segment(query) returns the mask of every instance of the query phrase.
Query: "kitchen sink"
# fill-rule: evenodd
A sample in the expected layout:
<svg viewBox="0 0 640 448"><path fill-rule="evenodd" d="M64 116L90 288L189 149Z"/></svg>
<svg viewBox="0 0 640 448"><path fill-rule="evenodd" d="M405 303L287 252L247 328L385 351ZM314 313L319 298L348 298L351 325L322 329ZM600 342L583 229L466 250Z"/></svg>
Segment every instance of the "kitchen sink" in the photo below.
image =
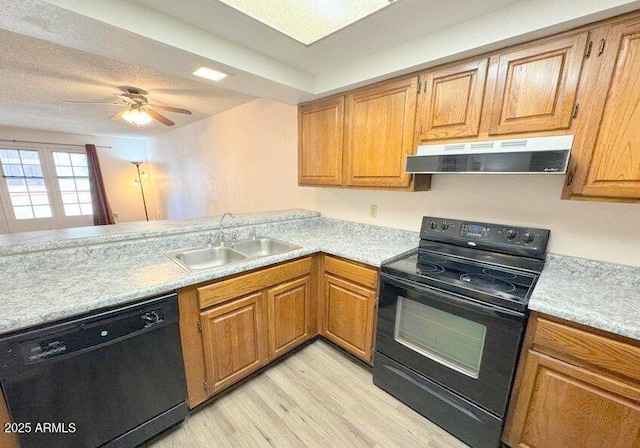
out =
<svg viewBox="0 0 640 448"><path fill-rule="evenodd" d="M205 270L277 254L299 249L300 247L289 243L266 237L257 237L259 238L240 240L228 246L219 245L215 246L211 245L165 252L167 256L183 268L190 272Z"/></svg>
<svg viewBox="0 0 640 448"><path fill-rule="evenodd" d="M232 247L237 250L252 257L262 257L285 252L298 248L298 246L294 246L288 243L268 238L258 238L253 240L245 240L235 243Z"/></svg>
<svg viewBox="0 0 640 448"><path fill-rule="evenodd" d="M221 246L203 246L205 247L194 248L183 250L179 250L165 253L171 258L184 268L190 271L196 271L214 268L239 262L247 259L247 255L239 252L229 247Z"/></svg>

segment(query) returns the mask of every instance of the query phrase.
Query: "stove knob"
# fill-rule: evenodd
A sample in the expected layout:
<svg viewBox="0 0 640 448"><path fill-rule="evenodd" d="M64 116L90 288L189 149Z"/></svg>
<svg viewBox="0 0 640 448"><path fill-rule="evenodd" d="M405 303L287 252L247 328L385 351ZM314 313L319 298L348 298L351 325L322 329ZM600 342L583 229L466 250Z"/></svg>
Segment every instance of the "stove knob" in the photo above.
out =
<svg viewBox="0 0 640 448"><path fill-rule="evenodd" d="M450 224L447 222L442 222L441 225L442 230L447 230L449 228Z"/></svg>
<svg viewBox="0 0 640 448"><path fill-rule="evenodd" d="M536 236L528 232L524 234L523 233L522 240L523 242L527 244L528 244L534 241L535 237Z"/></svg>
<svg viewBox="0 0 640 448"><path fill-rule="evenodd" d="M506 239L511 240L512 240L516 237L518 233L517 230L513 229L508 229L505 234Z"/></svg>
<svg viewBox="0 0 640 448"><path fill-rule="evenodd" d="M437 222L435 221L431 221L430 226L430 228L435 230L437 227Z"/></svg>

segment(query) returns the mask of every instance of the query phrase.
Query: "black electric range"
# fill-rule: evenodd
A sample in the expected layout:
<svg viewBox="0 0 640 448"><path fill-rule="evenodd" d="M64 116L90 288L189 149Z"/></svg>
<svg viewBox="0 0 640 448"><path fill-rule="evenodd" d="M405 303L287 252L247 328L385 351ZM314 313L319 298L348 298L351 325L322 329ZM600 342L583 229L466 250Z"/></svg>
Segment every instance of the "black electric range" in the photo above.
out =
<svg viewBox="0 0 640 448"><path fill-rule="evenodd" d="M549 230L430 217L423 217L419 247L384 263L381 268L381 280L374 365L374 383L406 403L474 448L494 448L499 446L502 428L527 319L527 304L544 264L546 248L550 234Z"/></svg>

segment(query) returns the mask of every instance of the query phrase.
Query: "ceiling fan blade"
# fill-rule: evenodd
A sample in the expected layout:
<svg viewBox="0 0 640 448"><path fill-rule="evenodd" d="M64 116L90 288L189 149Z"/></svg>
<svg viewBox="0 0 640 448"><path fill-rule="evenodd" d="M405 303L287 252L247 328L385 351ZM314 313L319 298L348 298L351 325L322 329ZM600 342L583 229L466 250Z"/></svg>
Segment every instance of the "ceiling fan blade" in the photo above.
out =
<svg viewBox="0 0 640 448"><path fill-rule="evenodd" d="M127 105L123 103L109 102L98 102L78 101L63 101L63 103L68 104L100 104L111 105L124 106Z"/></svg>
<svg viewBox="0 0 640 448"><path fill-rule="evenodd" d="M151 117L155 119L168 126L173 126L175 123L167 118L161 115L153 110L150 109L147 111Z"/></svg>
<svg viewBox="0 0 640 448"><path fill-rule="evenodd" d="M193 113L189 110L166 106L159 105L155 104L149 104L149 106L151 106L155 109L161 110L178 113L187 114L191 115Z"/></svg>
<svg viewBox="0 0 640 448"><path fill-rule="evenodd" d="M136 102L135 100L131 98L129 94L122 94L114 93L115 96L117 96L129 104L136 104Z"/></svg>
<svg viewBox="0 0 640 448"><path fill-rule="evenodd" d="M128 109L122 109L110 117L109 119L112 120L120 119L122 116Z"/></svg>

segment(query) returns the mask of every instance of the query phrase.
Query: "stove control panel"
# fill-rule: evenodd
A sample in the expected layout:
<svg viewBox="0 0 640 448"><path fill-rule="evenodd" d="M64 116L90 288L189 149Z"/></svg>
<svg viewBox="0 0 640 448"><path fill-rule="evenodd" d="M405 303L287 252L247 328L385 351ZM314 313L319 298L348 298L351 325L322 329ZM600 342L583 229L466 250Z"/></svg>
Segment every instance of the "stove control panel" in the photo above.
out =
<svg viewBox="0 0 640 448"><path fill-rule="evenodd" d="M422 240L435 241L504 253L543 259L550 234L550 230L527 227L520 227L501 224L463 221L445 218L429 217L424 216L420 234Z"/></svg>

